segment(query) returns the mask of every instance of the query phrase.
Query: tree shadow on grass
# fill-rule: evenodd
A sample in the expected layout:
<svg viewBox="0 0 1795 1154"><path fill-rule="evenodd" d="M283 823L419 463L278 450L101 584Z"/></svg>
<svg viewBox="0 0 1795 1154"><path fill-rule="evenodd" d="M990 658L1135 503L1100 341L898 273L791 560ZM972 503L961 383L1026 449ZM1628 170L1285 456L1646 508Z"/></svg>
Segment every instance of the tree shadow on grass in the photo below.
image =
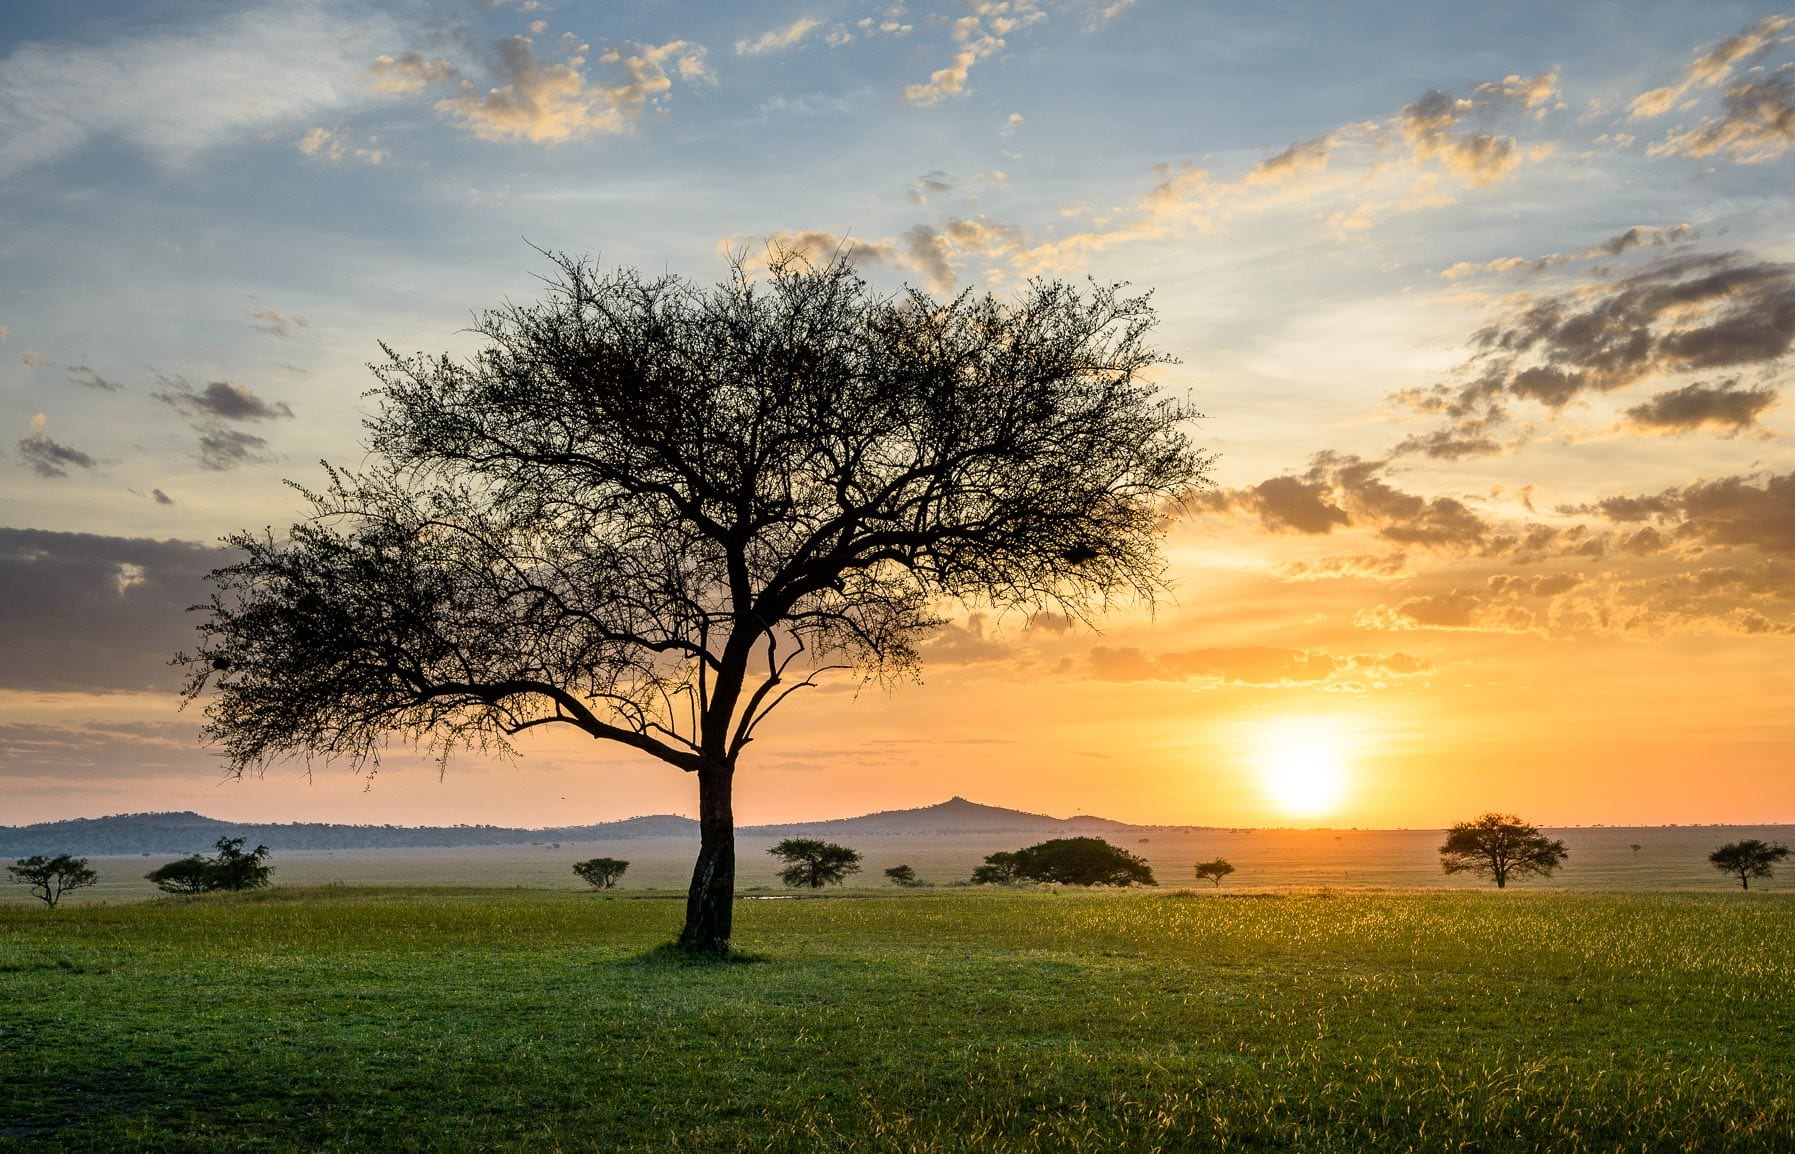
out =
<svg viewBox="0 0 1795 1154"><path fill-rule="evenodd" d="M684 950L676 942L668 942L654 947L643 953L623 959L623 965L686 969L691 968L705 969L738 965L768 964L772 959L764 955L733 950L722 956L694 953Z"/></svg>

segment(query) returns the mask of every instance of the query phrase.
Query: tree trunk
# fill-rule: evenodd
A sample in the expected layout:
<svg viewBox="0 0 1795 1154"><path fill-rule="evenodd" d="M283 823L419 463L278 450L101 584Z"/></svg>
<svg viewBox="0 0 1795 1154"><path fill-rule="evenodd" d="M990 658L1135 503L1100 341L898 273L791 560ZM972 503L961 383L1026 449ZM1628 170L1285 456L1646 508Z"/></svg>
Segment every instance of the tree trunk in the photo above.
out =
<svg viewBox="0 0 1795 1154"><path fill-rule="evenodd" d="M699 770L701 845L688 894L685 926L679 939L679 948L690 953L722 956L728 953L732 926L735 870L735 857L732 794L733 765L712 762Z"/></svg>

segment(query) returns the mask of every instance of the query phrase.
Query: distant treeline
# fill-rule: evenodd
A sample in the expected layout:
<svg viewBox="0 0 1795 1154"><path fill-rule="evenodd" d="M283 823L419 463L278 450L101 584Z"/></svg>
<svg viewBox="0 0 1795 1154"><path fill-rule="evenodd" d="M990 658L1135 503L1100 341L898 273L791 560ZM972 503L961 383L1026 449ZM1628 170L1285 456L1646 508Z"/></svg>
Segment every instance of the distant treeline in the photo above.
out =
<svg viewBox="0 0 1795 1154"><path fill-rule="evenodd" d="M267 845L273 851L503 845L661 836L698 836L698 822L675 815L657 815L591 825L533 829L478 825L440 827L317 823L245 824L222 821L191 812L131 814L43 823L20 827L0 827L0 857L66 853L102 855L192 853L211 848L221 838L243 838L247 843Z"/></svg>

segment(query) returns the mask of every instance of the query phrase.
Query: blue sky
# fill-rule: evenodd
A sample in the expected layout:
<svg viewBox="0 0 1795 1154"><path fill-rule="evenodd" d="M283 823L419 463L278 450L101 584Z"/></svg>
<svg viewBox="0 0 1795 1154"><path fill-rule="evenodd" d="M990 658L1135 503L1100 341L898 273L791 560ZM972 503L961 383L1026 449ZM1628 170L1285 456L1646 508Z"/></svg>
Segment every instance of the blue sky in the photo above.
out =
<svg viewBox="0 0 1795 1154"><path fill-rule="evenodd" d="M1222 452L1209 505L1171 538L1179 601L1155 619L1120 617L1105 636L1047 637L961 614L924 688L907 697L799 712L767 764L766 817L919 803L970 790L953 750L1045 698L1109 703L1067 730L1013 738L991 769L989 801L1144 817L1172 788L1179 819L1242 823L1274 817L1232 732L1256 718L1334 716L1360 752L1357 821L1447 821L1481 795L1564 820L1601 820L1636 755L1600 763L1568 737L1594 725L1621 749L1667 716L1760 806L1722 804L1677 783L1661 736L1636 818L1795 819L1795 729L1764 717L1787 702L1795 512L1786 394L1794 301L1795 23L1785 9L1728 3L1174 5L1161 0L902 4L507 3L39 5L9 16L0 43L0 519L6 627L25 661L0 686L0 781L25 819L179 804L218 810L215 770L145 656L183 635L166 610L195 584L204 545L238 528L289 523L300 504L281 479L316 480L319 458L353 464L378 347L467 352L472 311L539 293L540 247L708 280L771 241L824 254L845 242L875 285L1011 293L1031 275L1128 281L1156 292L1167 389L1197 401L1203 442ZM597 776L589 809L682 809L685 784L663 770L554 748L538 752L505 820L558 821L557 799ZM1492 754L1444 784L1426 775L1423 733L1466 743L1490 700L1504 701L1503 733L1535 733L1539 781L1511 788ZM224 803L255 811L403 821L422 804L401 785L374 802L338 786L245 785ZM945 753L891 755L885 793L812 771L884 727L932 732ZM1093 787L1076 760L1121 744L1197 765L1170 785L1149 773ZM1587 722L1522 691L1576 671L1593 697ZM1725 716L1677 694L1691 660L1725 690ZM436 817L474 812L491 800L430 776ZM1044 786L1026 771L1044 758L1063 768Z"/></svg>

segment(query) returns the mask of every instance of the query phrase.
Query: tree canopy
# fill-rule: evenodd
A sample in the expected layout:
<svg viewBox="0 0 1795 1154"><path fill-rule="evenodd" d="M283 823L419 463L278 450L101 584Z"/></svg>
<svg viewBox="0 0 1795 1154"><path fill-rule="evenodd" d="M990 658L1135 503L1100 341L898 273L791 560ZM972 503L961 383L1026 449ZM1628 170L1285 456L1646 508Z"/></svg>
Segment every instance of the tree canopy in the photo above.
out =
<svg viewBox="0 0 1795 1154"><path fill-rule="evenodd" d="M860 870L862 857L858 852L844 846L815 839L787 838L769 848L768 853L786 863L779 873L782 883L793 888L821 888L828 884L842 885L847 876Z"/></svg>
<svg viewBox="0 0 1795 1154"><path fill-rule="evenodd" d="M1217 889L1223 879L1237 870L1227 859L1219 857L1209 861L1196 863L1194 870L1194 876L1200 880L1211 880Z"/></svg>
<svg viewBox="0 0 1795 1154"><path fill-rule="evenodd" d="M1092 837L1076 837L1051 840L1015 851L994 853L985 857L985 864L975 869L972 880L978 884L1026 881L1075 885L1104 885L1157 884L1150 868L1143 859L1100 838Z"/></svg>
<svg viewBox="0 0 1795 1154"><path fill-rule="evenodd" d="M270 884L273 867L266 865L270 852L267 846L259 845L252 851L244 851L245 838L218 838L214 848L219 852L213 857L194 855L166 864L144 876L167 893L190 894L216 891L237 891L262 887Z"/></svg>
<svg viewBox="0 0 1795 1154"><path fill-rule="evenodd" d="M1772 876L1774 866L1791 853L1786 845L1768 843L1759 839L1744 839L1723 845L1709 855L1709 862L1721 872L1737 876L1743 889L1749 890L1749 878L1767 878Z"/></svg>
<svg viewBox="0 0 1795 1154"><path fill-rule="evenodd" d="M613 888L627 870L630 863L624 860L607 857L597 857L572 864L572 869L574 873L594 887L604 889Z"/></svg>
<svg viewBox="0 0 1795 1154"><path fill-rule="evenodd" d="M1154 311L1122 287L1035 282L1014 299L874 293L848 265L775 258L763 277L741 262L714 288L556 255L543 300L486 311L473 326L485 345L470 361L386 351L361 470L330 469L307 518L284 535L244 533L230 539L242 559L217 571L185 692L207 699L205 734L239 775L291 755L341 757L369 769L391 739L447 755L463 747L508 754L517 735L552 724L630 747L698 777L701 837L680 944L691 951L727 951L735 875L731 784L738 759L775 706L831 669L889 683L918 670L918 647L957 602L1090 618L1121 598L1150 602L1163 580L1158 545L1170 509L1204 478L1209 459L1188 440L1184 406L1160 401L1145 373L1166 359L1146 343Z"/></svg>
<svg viewBox="0 0 1795 1154"><path fill-rule="evenodd" d="M7 867L10 883L28 885L32 895L45 902L53 910L63 895L71 890L88 887L97 883L98 874L88 866L88 859L73 857L67 854L53 855L34 855L15 860L14 864Z"/></svg>
<svg viewBox="0 0 1795 1154"><path fill-rule="evenodd" d="M1563 841L1548 838L1535 827L1514 815L1491 812L1471 821L1458 823L1451 827L1439 851L1444 872L1449 875L1466 872L1490 878L1498 888L1505 888L1510 878L1529 875L1550 876L1569 854Z"/></svg>

